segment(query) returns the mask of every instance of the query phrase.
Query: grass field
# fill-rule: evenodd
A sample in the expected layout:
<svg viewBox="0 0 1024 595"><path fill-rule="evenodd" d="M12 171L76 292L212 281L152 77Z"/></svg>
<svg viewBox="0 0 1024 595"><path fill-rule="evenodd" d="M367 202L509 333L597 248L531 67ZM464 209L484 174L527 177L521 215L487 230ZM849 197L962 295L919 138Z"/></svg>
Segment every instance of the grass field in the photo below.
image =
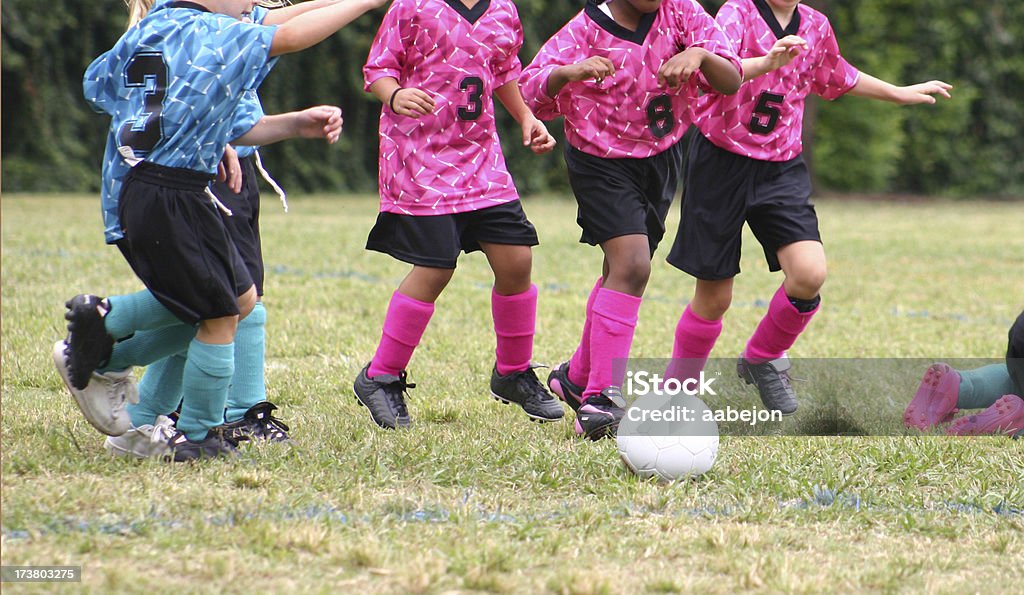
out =
<svg viewBox="0 0 1024 595"><path fill-rule="evenodd" d="M387 301L406 267L362 247L377 210L371 197L295 197L287 215L268 197L262 218L267 271L268 390L296 440L292 448L261 445L247 449L239 460L187 465L113 460L66 393L50 361L50 345L63 336L63 300L76 293L116 294L141 288L116 250L103 244L98 202L93 196L7 196L2 199L2 560L5 565L81 565L85 581L65 588L99 592L537 592L584 593L785 591L806 592L1012 592L1024 582L1024 439L919 437L723 437L716 467L700 480L668 485L640 481L625 471L610 440L593 444L573 438L570 421L538 426L486 396L493 351L488 270L480 254L464 257L410 366L414 430L394 434L376 429L351 395L351 381L375 347ZM993 358L1004 354L1007 329L1023 304L1021 204L820 201L819 212L831 266L822 310L793 353L814 358ZM575 348L587 293L600 267L599 251L579 245L573 202L539 196L525 203L543 241L534 254L540 297L536 361L554 364ZM675 322L693 287L691 279L667 265L658 255L632 353L639 357L667 357ZM736 297L714 355L725 359L739 352L781 278L766 272L759 249L748 235ZM54 584L7 584L5 593L53 591Z"/></svg>

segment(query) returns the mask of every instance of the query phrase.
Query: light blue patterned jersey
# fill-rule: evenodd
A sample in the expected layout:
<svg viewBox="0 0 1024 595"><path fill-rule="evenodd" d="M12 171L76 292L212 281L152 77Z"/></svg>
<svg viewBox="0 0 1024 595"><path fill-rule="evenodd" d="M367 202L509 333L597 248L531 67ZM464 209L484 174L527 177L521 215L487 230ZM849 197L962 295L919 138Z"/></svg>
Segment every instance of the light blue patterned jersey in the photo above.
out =
<svg viewBox="0 0 1024 595"><path fill-rule="evenodd" d="M85 96L94 109L112 115L104 158L102 190L102 204L107 243L112 243L122 237L117 211L121 182L130 167L118 153L118 147L130 147L135 156L165 166L215 173L226 144L238 130L249 130L262 116L262 108L239 108L243 101L253 101L256 86L264 79L271 65L268 55L275 28L240 21L225 15L198 10L198 5L164 1L157 4L141 22L127 31L113 48L95 60L86 71L83 84Z"/></svg>
<svg viewBox="0 0 1024 595"><path fill-rule="evenodd" d="M279 58L273 57L270 62L263 77L259 78L254 84L252 88L246 92L233 117L235 125L231 138L238 138L246 132L265 115L259 98L256 91L265 76L276 63ZM256 5L251 16L253 23L262 24L270 9ZM250 157L258 148L254 146L235 146L239 158Z"/></svg>

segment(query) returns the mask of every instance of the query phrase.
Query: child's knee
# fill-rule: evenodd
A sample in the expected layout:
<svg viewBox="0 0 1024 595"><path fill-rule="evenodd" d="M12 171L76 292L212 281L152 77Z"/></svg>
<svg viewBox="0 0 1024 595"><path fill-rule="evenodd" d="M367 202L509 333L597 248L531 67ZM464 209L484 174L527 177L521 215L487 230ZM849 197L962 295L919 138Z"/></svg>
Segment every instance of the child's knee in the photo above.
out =
<svg viewBox="0 0 1024 595"><path fill-rule="evenodd" d="M786 283L787 295L798 298L807 299L811 299L818 295L827 278L827 268L824 262L801 267L796 270L791 272L787 277Z"/></svg>

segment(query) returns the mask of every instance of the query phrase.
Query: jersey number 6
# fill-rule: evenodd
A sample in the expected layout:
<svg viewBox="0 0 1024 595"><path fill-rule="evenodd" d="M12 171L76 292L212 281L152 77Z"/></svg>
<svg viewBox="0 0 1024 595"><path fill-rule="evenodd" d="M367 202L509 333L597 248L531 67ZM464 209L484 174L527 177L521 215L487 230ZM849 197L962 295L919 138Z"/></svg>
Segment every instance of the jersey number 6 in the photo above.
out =
<svg viewBox="0 0 1024 595"><path fill-rule="evenodd" d="M144 109L136 118L126 121L119 130L118 141L121 146L129 146L138 154L142 155L151 150L162 139L162 133L160 119L167 86L167 69L162 54L155 52L140 52L133 55L126 66L123 73L125 86L129 88L138 87L144 88Z"/></svg>
<svg viewBox="0 0 1024 595"><path fill-rule="evenodd" d="M784 96L780 94L764 91L759 97L749 124L750 131L755 134L769 134L774 130L778 123L780 116L780 108L784 100Z"/></svg>

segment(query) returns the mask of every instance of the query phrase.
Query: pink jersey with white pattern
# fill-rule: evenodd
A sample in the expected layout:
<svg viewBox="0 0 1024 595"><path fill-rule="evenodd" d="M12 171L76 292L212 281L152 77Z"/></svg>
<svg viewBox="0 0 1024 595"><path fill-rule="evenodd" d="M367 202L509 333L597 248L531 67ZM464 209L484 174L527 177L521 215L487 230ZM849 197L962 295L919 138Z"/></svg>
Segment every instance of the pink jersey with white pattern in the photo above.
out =
<svg viewBox="0 0 1024 595"><path fill-rule="evenodd" d="M794 33L806 40L808 47L784 67L744 83L735 95L707 95L698 99L694 111L695 123L709 140L721 148L737 154L764 161L784 161L794 158L802 152L802 126L805 98L812 93L831 100L849 91L859 80L859 72L842 57L830 23L822 13L802 4L797 6L790 24L783 30L765 0L731 0L720 9L716 19L731 39L741 40L739 50L741 60L766 55L778 38Z"/></svg>
<svg viewBox="0 0 1024 595"><path fill-rule="evenodd" d="M434 98L435 113L415 118L397 115L385 104L379 121L380 145L379 180L382 212L425 216L474 211L519 199L518 194L506 166L497 134L492 93L501 86L517 79L522 68L517 55L523 41L522 28L512 0L481 0L470 10L459 0L395 0L390 6L376 36L363 70L366 88L382 77L394 77L402 87L422 89Z"/></svg>
<svg viewBox="0 0 1024 595"><path fill-rule="evenodd" d="M697 76L675 90L658 84L657 72L663 63L688 47L697 46L724 57L741 68L731 43L710 15L694 0L664 0L658 11L644 16L635 33L619 25L593 0L588 0L584 9L543 45L537 56L522 72L520 86L524 99L538 118L550 120L562 114L567 141L576 149L601 158L645 158L662 152L680 140L691 122L690 109L698 88ZM553 98L547 95L547 81L554 68L580 62L592 56L608 57L615 66L615 74L599 83L592 79L568 83Z"/></svg>

